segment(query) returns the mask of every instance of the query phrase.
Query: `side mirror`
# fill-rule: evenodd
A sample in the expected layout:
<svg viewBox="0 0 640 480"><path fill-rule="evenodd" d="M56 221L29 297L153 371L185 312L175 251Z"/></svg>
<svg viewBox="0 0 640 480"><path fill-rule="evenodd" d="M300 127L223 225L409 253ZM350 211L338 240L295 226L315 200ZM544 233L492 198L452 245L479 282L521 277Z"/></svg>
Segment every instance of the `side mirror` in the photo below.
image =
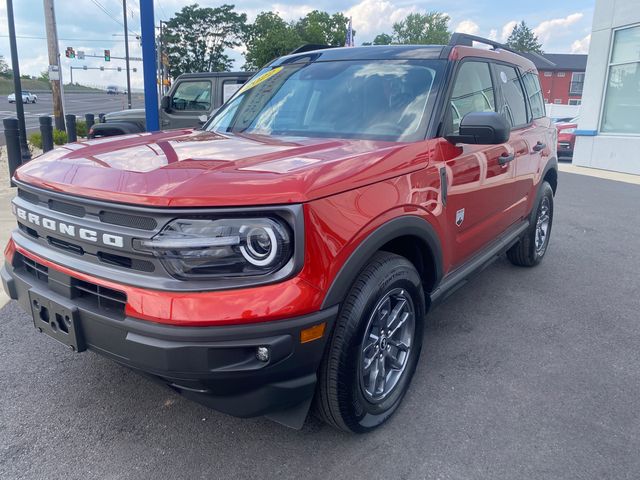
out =
<svg viewBox="0 0 640 480"><path fill-rule="evenodd" d="M464 116L460 124L458 135L453 135L447 136L447 140L455 144L461 143L487 145L500 144L507 142L510 136L510 126L505 117L501 114L494 112L471 112Z"/></svg>
<svg viewBox="0 0 640 480"><path fill-rule="evenodd" d="M198 120L200 124L200 125L204 125L206 122L208 118L206 115L200 115L199 117L198 115Z"/></svg>
<svg viewBox="0 0 640 480"><path fill-rule="evenodd" d="M163 96L161 100L161 107L164 111L168 111L170 110L171 102L171 98L168 96Z"/></svg>

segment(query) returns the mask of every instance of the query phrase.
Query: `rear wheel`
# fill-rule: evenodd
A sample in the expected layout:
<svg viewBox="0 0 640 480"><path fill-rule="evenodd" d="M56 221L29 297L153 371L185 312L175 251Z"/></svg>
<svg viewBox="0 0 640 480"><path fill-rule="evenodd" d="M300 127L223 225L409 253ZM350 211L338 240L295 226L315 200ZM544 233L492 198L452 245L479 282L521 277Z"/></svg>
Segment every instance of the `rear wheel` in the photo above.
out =
<svg viewBox="0 0 640 480"><path fill-rule="evenodd" d="M400 404L410 384L421 351L425 305L420 277L414 266L402 256L379 251L364 269L353 285L343 305L319 372L318 389L316 395L316 413L326 422L339 429L360 433L369 431L381 425L393 414Z"/></svg>
<svg viewBox="0 0 640 480"><path fill-rule="evenodd" d="M507 257L514 265L531 267L536 265L541 262L548 248L553 220L553 190L549 183L545 181L541 186L541 194L536 209L536 213L533 222L523 237L513 246L507 252Z"/></svg>

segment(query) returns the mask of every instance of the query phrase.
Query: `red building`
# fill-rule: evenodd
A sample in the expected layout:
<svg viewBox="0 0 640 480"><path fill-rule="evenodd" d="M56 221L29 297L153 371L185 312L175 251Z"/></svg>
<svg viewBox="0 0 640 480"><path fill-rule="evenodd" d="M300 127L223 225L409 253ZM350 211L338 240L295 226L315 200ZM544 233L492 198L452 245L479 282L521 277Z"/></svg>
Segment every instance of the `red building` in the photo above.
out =
<svg viewBox="0 0 640 480"><path fill-rule="evenodd" d="M524 54L534 62L539 72L539 76L545 103L572 105L580 105L585 75L587 60L587 55L581 54L544 54L540 56L528 54Z"/></svg>

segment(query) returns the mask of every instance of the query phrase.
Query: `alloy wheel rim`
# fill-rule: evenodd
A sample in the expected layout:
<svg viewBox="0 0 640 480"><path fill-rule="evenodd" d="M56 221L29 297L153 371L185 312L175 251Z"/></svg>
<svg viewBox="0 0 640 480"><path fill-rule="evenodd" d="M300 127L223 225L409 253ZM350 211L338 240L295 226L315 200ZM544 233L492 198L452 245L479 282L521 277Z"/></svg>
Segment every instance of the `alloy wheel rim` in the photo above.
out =
<svg viewBox="0 0 640 480"><path fill-rule="evenodd" d="M542 200L536 224L535 242L536 252L540 254L545 250L548 238L550 223L550 203L548 197L544 196Z"/></svg>
<svg viewBox="0 0 640 480"><path fill-rule="evenodd" d="M367 400L373 403L379 403L388 397L398 384L406 370L411 352L415 327L415 310L413 302L409 294L405 289L397 288L388 292L378 301L369 318L362 343L360 358L360 383L362 392Z"/></svg>

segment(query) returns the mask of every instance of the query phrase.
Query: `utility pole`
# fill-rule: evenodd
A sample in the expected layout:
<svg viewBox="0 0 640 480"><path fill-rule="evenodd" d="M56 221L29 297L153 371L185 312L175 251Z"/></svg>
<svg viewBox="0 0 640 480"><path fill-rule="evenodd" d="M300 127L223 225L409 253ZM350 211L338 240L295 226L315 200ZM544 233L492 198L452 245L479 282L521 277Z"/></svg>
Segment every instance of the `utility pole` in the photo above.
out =
<svg viewBox="0 0 640 480"><path fill-rule="evenodd" d="M57 69L57 75L49 69L50 80L52 89L54 117L55 117L55 128L64 132L65 128L62 85L62 72L60 68L60 64L58 40L54 6L53 0L43 0L48 49L49 66L55 66Z"/></svg>
<svg viewBox="0 0 640 480"><path fill-rule="evenodd" d="M130 71L129 47L128 38L128 32L126 0L123 0L124 31L125 39L125 47L126 69L127 91L128 105L128 109L132 108L131 94Z"/></svg>
<svg viewBox="0 0 640 480"><path fill-rule="evenodd" d="M31 159L30 152L27 145L24 111L22 99L22 94L17 46L14 18L13 5L13 0L7 0L7 15L9 31L10 47L13 73L16 113L18 120L18 126L22 164Z"/></svg>

